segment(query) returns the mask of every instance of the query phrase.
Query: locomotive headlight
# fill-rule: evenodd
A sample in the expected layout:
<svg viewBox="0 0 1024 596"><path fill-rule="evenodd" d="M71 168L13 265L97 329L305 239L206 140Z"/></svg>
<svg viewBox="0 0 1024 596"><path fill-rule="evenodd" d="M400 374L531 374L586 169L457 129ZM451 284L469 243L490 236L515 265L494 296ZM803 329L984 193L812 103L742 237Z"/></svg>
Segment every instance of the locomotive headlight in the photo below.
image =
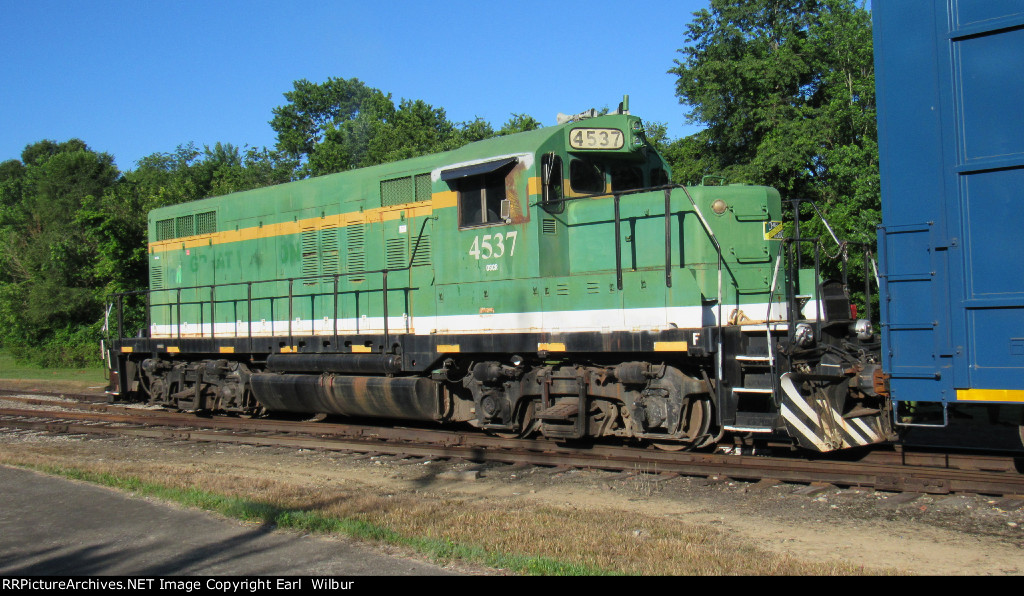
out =
<svg viewBox="0 0 1024 596"><path fill-rule="evenodd" d="M728 206L724 200L720 199L716 199L716 200L712 202L711 207L712 211L716 214L721 215L727 210Z"/></svg>
<svg viewBox="0 0 1024 596"><path fill-rule="evenodd" d="M854 325L854 331L857 335L857 338L862 341L867 341L872 339L874 334L873 333L872 325L870 320L862 319L858 319Z"/></svg>
<svg viewBox="0 0 1024 596"><path fill-rule="evenodd" d="M794 338L795 343L802 348L809 348L815 344L815 338L814 327L807 323L799 323L796 327Z"/></svg>

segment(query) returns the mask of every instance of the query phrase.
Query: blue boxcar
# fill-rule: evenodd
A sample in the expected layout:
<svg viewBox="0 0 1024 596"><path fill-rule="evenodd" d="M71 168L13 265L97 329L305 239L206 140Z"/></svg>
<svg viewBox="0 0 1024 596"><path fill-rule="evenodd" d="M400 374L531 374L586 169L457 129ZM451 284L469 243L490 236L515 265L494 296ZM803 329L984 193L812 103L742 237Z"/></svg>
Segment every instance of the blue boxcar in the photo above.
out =
<svg viewBox="0 0 1024 596"><path fill-rule="evenodd" d="M881 276L883 357L893 401L1024 404L1024 109L1024 0L873 0L873 11L883 216L878 235Z"/></svg>

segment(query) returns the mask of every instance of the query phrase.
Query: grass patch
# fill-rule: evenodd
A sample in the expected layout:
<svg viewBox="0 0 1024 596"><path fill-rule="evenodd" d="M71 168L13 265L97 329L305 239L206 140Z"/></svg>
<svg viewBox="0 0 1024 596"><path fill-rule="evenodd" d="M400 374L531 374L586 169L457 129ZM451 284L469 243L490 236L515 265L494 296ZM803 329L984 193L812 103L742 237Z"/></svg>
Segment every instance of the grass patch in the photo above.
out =
<svg viewBox="0 0 1024 596"><path fill-rule="evenodd" d="M96 387L106 387L107 383L104 367L100 366L81 368L45 368L30 364L17 362L11 353L4 351L0 351L0 378L6 386L20 385L16 388L27 388L35 382L46 381L51 388L56 381L63 390L83 390Z"/></svg>
<svg viewBox="0 0 1024 596"><path fill-rule="evenodd" d="M216 513L240 520L274 525L279 528L313 533L342 535L361 540L405 547L428 556L436 562L459 560L532 575L598 575L611 573L606 570L539 557L523 556L492 552L482 547L457 543L447 538L410 537L392 529L358 519L332 517L321 513L288 508L275 504L211 492L197 488L181 488L148 482L137 477L93 472L75 468L47 465L21 465L27 468L54 475L101 485Z"/></svg>
<svg viewBox="0 0 1024 596"><path fill-rule="evenodd" d="M352 468L332 456L263 451L242 447L76 441L72 450L67 443L0 442L0 463L16 465L219 513L225 516L313 533L348 536L358 540L408 548L440 562L460 561L534 575L842 575L879 573L854 564L830 560L805 560L765 550L717 528L633 507L554 505L529 499L496 497L484 498L432 491L429 473L414 491L379 481L390 473L383 468Z"/></svg>

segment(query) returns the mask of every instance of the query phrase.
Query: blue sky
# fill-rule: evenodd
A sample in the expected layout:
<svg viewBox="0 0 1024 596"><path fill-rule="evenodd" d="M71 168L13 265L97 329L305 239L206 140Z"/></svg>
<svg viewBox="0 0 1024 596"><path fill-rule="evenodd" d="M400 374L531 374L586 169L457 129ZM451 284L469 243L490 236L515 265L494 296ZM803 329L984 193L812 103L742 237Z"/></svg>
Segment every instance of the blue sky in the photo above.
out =
<svg viewBox="0 0 1024 596"><path fill-rule="evenodd" d="M391 94L396 103L402 98L419 99L446 110L449 120L459 122L481 117L498 129L513 112L530 114L546 125L554 124L556 113L615 106L628 93L632 112L647 120L667 123L672 138L694 133L675 95L675 76L667 74L684 43L684 32L693 12L708 5L707 0L564 1L520 0L515 2L379 0L375 2L333 1L101 1L0 0L0 161L19 158L24 147L39 140L80 138L95 150L111 153L122 170L134 169L136 160L155 152L171 152L180 144L232 143L237 146L273 147L275 139L268 122L296 79L321 82L331 77L355 78Z"/></svg>

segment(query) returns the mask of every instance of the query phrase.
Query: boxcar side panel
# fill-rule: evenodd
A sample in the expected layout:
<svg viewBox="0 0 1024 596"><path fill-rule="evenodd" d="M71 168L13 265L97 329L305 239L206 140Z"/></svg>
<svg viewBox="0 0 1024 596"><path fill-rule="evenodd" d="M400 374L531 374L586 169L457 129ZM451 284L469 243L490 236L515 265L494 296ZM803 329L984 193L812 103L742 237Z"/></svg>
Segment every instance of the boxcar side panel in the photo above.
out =
<svg viewBox="0 0 1024 596"><path fill-rule="evenodd" d="M883 277L883 344L886 369L891 373L892 396L899 401L1024 402L1024 261L1016 253L1024 223L1024 122L1019 109L1024 87L1024 3L1019 0L892 0L873 3L883 209L879 240Z"/></svg>

